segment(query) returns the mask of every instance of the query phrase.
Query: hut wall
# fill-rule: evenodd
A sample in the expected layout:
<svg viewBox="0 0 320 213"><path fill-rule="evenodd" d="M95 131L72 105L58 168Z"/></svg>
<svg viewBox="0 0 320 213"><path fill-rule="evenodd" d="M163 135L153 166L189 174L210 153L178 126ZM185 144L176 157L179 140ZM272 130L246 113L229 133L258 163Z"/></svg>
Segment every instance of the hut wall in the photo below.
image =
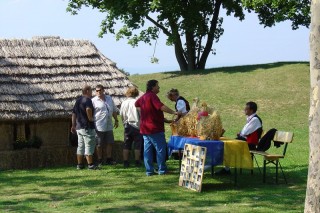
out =
<svg viewBox="0 0 320 213"><path fill-rule="evenodd" d="M47 120L49 121L42 122L38 122L36 125L36 132L35 134L42 139L42 147L51 147L64 146L68 146L69 144L70 120Z"/></svg>
<svg viewBox="0 0 320 213"><path fill-rule="evenodd" d="M2 123L4 124L0 124L0 151L7 150L11 150L13 145L12 146L13 140L13 129L11 124Z"/></svg>
<svg viewBox="0 0 320 213"><path fill-rule="evenodd" d="M20 150L0 151L1 160L0 161L0 170L5 169L22 169L41 168L45 168L61 166L69 166L74 168L77 163L76 158L76 147L66 146L68 147L58 146L56 147L42 147L39 149L26 149ZM115 141L113 149L113 158L118 162L122 162L122 148L123 142Z"/></svg>

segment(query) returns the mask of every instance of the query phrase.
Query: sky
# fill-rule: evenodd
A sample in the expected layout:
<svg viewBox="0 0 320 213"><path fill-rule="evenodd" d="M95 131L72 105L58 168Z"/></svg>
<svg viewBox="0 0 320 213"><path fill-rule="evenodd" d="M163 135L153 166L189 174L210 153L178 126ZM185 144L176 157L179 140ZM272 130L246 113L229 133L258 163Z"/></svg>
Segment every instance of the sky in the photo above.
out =
<svg viewBox="0 0 320 213"><path fill-rule="evenodd" d="M127 40L116 41L115 36L111 34L107 34L102 39L98 37L101 22L105 16L98 11L91 8L83 8L78 15L72 15L66 12L68 0L0 0L0 38L17 38L30 39L34 36L59 36L66 39L81 39L90 40L108 58L117 63L118 68L123 69L131 74L139 74L178 70L179 67L174 54L174 50L172 46L165 46L166 37L162 34L158 40L155 56L159 59L159 64L152 64L150 60L153 54L153 47L142 43L137 47L134 48L127 44ZM219 42L214 44L216 51L216 55L211 54L208 59L206 67L209 68L216 67L268 63L283 61L309 61L309 29L302 27L297 30L292 31L290 22L279 23L275 27L269 28L264 28L259 22L256 14L246 14L246 19L242 22L232 17L223 15L223 10L221 14L224 18L223 28L225 30Z"/></svg>

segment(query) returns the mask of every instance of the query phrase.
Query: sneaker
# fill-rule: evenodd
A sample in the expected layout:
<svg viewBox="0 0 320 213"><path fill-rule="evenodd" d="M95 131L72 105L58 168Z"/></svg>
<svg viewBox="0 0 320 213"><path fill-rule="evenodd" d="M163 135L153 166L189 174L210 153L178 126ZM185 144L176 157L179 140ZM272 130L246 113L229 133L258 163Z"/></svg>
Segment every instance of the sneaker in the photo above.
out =
<svg viewBox="0 0 320 213"><path fill-rule="evenodd" d="M116 165L117 163L118 162L111 160L113 159L107 159L106 161L106 165Z"/></svg>
<svg viewBox="0 0 320 213"><path fill-rule="evenodd" d="M146 173L146 176L150 177L151 176L156 175L156 173Z"/></svg>
<svg viewBox="0 0 320 213"><path fill-rule="evenodd" d="M123 165L124 163L124 168L128 168L129 166L129 162L128 161L124 161Z"/></svg>
<svg viewBox="0 0 320 213"><path fill-rule="evenodd" d="M96 165L92 164L93 165L88 165L88 170L95 170L99 169Z"/></svg>
<svg viewBox="0 0 320 213"><path fill-rule="evenodd" d="M222 175L220 176L225 175L231 175L231 173L230 169L228 170L227 170L224 168L214 173L216 175Z"/></svg>
<svg viewBox="0 0 320 213"><path fill-rule="evenodd" d="M100 159L98 161L98 167L102 167L103 163L103 161L104 160Z"/></svg>
<svg viewBox="0 0 320 213"><path fill-rule="evenodd" d="M78 164L77 166L77 170L81 170L84 169L84 165L82 164Z"/></svg>
<svg viewBox="0 0 320 213"><path fill-rule="evenodd" d="M102 167L103 163L101 162L102 163L98 163L97 167Z"/></svg>
<svg viewBox="0 0 320 213"><path fill-rule="evenodd" d="M137 167L141 167L141 165L142 165L140 161L136 160L135 163L136 168Z"/></svg>
<svg viewBox="0 0 320 213"><path fill-rule="evenodd" d="M167 175L171 173L167 171L163 173L159 173L159 175Z"/></svg>

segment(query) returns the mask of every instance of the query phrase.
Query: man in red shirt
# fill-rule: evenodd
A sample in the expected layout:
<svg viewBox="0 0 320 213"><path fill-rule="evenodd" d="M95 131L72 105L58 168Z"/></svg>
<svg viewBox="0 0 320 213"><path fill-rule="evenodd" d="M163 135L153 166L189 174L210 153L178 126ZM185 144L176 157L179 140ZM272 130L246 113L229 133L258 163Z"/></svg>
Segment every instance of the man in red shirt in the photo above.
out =
<svg viewBox="0 0 320 213"><path fill-rule="evenodd" d="M141 113L140 122L140 132L143 136L144 140L144 161L146 169L146 175L150 176L154 174L153 158L153 147L157 153L157 163L159 167L158 171L160 176L167 172L167 168L165 163L166 155L166 143L164 131L164 112L171 114L179 114L166 106L162 103L157 95L160 88L157 80L149 80L147 83L147 92L136 101L135 106L139 109Z"/></svg>

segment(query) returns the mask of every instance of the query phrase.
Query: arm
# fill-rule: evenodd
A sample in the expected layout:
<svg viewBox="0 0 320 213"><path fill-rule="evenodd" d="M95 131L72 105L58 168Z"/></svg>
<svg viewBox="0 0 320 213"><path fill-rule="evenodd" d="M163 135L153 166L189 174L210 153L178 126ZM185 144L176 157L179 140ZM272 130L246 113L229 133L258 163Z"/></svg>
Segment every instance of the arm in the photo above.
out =
<svg viewBox="0 0 320 213"><path fill-rule="evenodd" d="M86 113L89 121L91 122L95 121L93 119L93 110L91 108L87 107L86 109Z"/></svg>
<svg viewBox="0 0 320 213"><path fill-rule="evenodd" d="M76 114L74 113L72 113L72 124L71 131L74 135L76 132Z"/></svg>
<svg viewBox="0 0 320 213"><path fill-rule="evenodd" d="M177 116L177 117L174 121L176 122L183 116L187 114L186 105L185 101L181 100L178 100L177 105L177 111L181 113L181 114Z"/></svg>
<svg viewBox="0 0 320 213"><path fill-rule="evenodd" d="M176 112L172 110L165 105L164 104L161 108L161 111L171 114L178 115L178 112Z"/></svg>
<svg viewBox="0 0 320 213"><path fill-rule="evenodd" d="M261 123L260 122L257 118L253 118L249 123L245 125L245 126L242 130L240 134L241 136L245 136L249 135L255 131L259 128L261 127Z"/></svg>
<svg viewBox="0 0 320 213"><path fill-rule="evenodd" d="M113 112L113 114L112 115L115 121L114 127L117 128L118 128L119 124L118 117L117 116L117 112Z"/></svg>
<svg viewBox="0 0 320 213"><path fill-rule="evenodd" d="M120 108L119 114L122 121L124 121L124 111L123 102Z"/></svg>

